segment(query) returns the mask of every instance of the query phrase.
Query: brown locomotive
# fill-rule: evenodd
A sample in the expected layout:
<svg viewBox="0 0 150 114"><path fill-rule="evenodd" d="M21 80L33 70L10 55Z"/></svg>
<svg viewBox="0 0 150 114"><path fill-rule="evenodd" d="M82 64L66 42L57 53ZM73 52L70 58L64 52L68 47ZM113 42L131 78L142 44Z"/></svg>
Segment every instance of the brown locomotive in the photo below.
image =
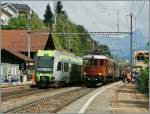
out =
<svg viewBox="0 0 150 114"><path fill-rule="evenodd" d="M105 82L116 80L120 79L121 77L121 66L114 61L107 57L103 55L97 54L91 54L83 56L83 72L84 78L88 86L91 86L104 83Z"/></svg>

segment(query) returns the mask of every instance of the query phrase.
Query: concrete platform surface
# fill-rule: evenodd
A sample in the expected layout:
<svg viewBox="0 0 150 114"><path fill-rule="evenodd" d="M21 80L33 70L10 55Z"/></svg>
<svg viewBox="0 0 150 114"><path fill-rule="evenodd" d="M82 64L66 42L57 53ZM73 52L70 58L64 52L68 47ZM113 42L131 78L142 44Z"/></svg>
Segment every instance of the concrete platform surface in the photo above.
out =
<svg viewBox="0 0 150 114"><path fill-rule="evenodd" d="M148 113L148 105L149 103L147 98L136 89L136 85L134 84L127 84L123 86L120 86L115 92L114 97L113 95L112 106L112 112L115 114L119 114L138 113L144 114Z"/></svg>
<svg viewBox="0 0 150 114"><path fill-rule="evenodd" d="M107 114L139 114L148 114L148 99L145 98L143 94L140 94L137 90L135 85L133 84L126 84L126 85L120 81L121 82L118 82L106 85L103 86L98 88L89 94L79 99L65 107L57 113L90 113Z"/></svg>

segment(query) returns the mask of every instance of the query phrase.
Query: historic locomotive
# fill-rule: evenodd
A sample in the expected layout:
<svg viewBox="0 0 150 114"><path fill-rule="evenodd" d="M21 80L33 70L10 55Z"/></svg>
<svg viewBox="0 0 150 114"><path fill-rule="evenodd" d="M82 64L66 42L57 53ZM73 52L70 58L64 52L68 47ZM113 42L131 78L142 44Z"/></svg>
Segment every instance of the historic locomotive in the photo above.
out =
<svg viewBox="0 0 150 114"><path fill-rule="evenodd" d="M34 73L32 81L33 79L33 84L37 86L44 87L52 84L67 83L71 83L80 82L82 79L81 67L82 65L82 58L79 57L74 55L74 54L66 52L67 51L49 50L39 50L36 55L34 59Z"/></svg>
<svg viewBox="0 0 150 114"><path fill-rule="evenodd" d="M84 79L86 82L87 86L95 86L99 84L102 84L107 82L111 82L115 80L119 80L121 77L122 67L123 69L122 65L117 63L111 59L103 55L101 55L98 53L93 53L83 56L83 71Z"/></svg>

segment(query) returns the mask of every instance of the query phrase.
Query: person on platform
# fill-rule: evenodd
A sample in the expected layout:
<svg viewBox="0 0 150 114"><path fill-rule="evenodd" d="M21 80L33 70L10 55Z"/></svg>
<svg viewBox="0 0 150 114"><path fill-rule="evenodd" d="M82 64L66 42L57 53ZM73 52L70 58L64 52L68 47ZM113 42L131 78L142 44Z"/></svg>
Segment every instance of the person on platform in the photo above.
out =
<svg viewBox="0 0 150 114"><path fill-rule="evenodd" d="M126 75L127 82L130 83L131 81L131 72L127 72Z"/></svg>

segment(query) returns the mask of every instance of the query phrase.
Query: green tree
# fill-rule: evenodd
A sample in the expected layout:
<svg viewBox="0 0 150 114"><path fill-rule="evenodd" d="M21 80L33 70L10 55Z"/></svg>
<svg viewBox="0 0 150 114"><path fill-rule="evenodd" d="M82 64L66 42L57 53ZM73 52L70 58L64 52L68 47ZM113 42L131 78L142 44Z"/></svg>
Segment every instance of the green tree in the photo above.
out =
<svg viewBox="0 0 150 114"><path fill-rule="evenodd" d="M50 29L51 32L52 29L52 25L54 20L53 19L53 13L52 12L49 4L47 4L44 16L44 22L46 26Z"/></svg>
<svg viewBox="0 0 150 114"><path fill-rule="evenodd" d="M2 28L3 30L16 29L27 29L27 17L24 15L20 15L22 16L11 18L10 19L8 25L3 25ZM43 22L38 16L35 12L33 12L31 18L31 28L34 30L41 29L45 29L45 26Z"/></svg>
<svg viewBox="0 0 150 114"><path fill-rule="evenodd" d="M100 45L98 46L101 52L101 54L108 55L110 57L112 57L110 49L107 45Z"/></svg>
<svg viewBox="0 0 150 114"><path fill-rule="evenodd" d="M44 23L38 16L34 11L32 14L31 25L32 27L31 28L36 30L39 29L45 29L45 27Z"/></svg>
<svg viewBox="0 0 150 114"><path fill-rule="evenodd" d="M26 29L27 28L26 24L27 26L27 21L25 16L21 16L18 18L14 17L16 18L10 18L8 25L9 27L10 25L10 29L11 28L14 29L12 28L19 29Z"/></svg>
<svg viewBox="0 0 150 114"><path fill-rule="evenodd" d="M63 6L61 2L62 1L59 1L57 2L56 11L59 15L60 14L62 13Z"/></svg>
<svg viewBox="0 0 150 114"><path fill-rule="evenodd" d="M149 80L149 69L148 68L143 70L142 70L139 83L138 84L138 89L142 92L146 94L148 97L149 95L148 96L149 92L149 88L148 84Z"/></svg>

